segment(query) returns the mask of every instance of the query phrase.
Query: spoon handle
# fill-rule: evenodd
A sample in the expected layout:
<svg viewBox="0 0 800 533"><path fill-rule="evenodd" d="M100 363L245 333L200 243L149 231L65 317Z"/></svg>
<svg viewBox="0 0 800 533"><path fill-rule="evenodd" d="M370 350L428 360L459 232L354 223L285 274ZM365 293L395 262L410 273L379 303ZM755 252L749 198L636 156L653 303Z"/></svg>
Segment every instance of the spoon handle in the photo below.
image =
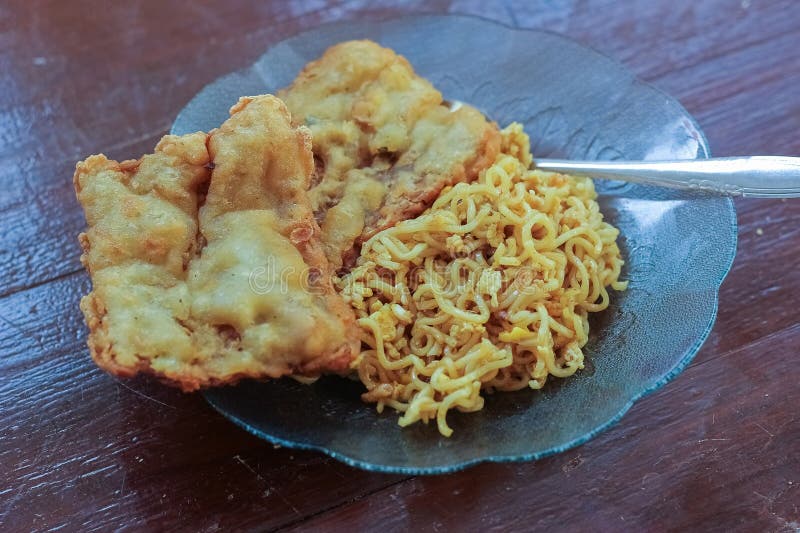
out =
<svg viewBox="0 0 800 533"><path fill-rule="evenodd" d="M537 169L604 179L618 180L669 187L710 191L735 196L771 198L800 197L800 157L766 156L752 156L686 160L648 161L578 161L547 159L535 159L535 165Z"/></svg>

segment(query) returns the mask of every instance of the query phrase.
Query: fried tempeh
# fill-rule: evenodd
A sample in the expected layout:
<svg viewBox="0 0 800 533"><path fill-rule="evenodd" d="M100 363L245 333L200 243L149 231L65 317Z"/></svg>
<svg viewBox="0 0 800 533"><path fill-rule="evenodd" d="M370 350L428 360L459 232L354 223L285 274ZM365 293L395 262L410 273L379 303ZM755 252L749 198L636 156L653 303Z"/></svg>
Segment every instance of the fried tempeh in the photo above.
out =
<svg viewBox="0 0 800 533"><path fill-rule="evenodd" d="M286 107L273 95L242 99L231 111L232 117L214 132L163 137L153 153L134 161L114 162L102 155L92 156L77 165L74 180L77 196L85 211L89 229L79 237L85 254L80 258L92 277L93 289L80 303L91 331L88 345L98 366L123 377L146 371L186 390L234 382L243 377L266 378L291 374L308 375L346 370L360 346L352 312L331 287L331 269L324 255L307 191L314 166L308 129L293 127Z"/></svg>
<svg viewBox="0 0 800 533"><path fill-rule="evenodd" d="M355 247L380 230L417 215L429 206L444 187L457 182L472 180L493 161L499 150L500 138L497 127L471 106L464 105L453 111L446 105L441 94L426 80L416 74L405 58L370 41L350 41L331 47L318 59L308 64L291 86L277 93L286 103L296 123L306 125L312 132L316 164L315 183L310 192L313 209L322 229L322 239L329 262L337 269L355 258Z"/></svg>

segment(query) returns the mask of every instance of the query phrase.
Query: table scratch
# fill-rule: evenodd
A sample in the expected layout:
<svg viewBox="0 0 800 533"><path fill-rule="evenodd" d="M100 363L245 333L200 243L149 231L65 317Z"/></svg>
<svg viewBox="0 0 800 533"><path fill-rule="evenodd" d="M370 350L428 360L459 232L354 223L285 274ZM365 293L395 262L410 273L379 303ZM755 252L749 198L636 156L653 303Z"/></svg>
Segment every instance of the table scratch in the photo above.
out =
<svg viewBox="0 0 800 533"><path fill-rule="evenodd" d="M172 409L176 409L176 407L163 402L131 387L119 380L116 380L118 384L129 390L135 394L159 404Z"/></svg>

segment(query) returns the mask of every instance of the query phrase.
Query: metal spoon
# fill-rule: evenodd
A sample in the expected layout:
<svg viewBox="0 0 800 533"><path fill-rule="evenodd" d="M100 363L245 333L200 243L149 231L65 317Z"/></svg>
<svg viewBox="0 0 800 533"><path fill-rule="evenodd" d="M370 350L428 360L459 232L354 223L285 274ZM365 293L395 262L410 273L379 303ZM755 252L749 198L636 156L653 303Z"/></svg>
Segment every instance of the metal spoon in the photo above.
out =
<svg viewBox="0 0 800 533"><path fill-rule="evenodd" d="M800 158L779 156L749 156L687 160L633 161L579 161L533 158L536 169L595 178L625 181L673 188L709 191L734 196L772 198L800 197ZM452 112L465 104L457 100L445 101Z"/></svg>
<svg viewBox="0 0 800 533"><path fill-rule="evenodd" d="M596 178L618 180L675 188L711 191L733 196L772 198L800 197L800 157L750 156L687 160L647 161L576 161L552 159L535 159L534 164L537 169Z"/></svg>

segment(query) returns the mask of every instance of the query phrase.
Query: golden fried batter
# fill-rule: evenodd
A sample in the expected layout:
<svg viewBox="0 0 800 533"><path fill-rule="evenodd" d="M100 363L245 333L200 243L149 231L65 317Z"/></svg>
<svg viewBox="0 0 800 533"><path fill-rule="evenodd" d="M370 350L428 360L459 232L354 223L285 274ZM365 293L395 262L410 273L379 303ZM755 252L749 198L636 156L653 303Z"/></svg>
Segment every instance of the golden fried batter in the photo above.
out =
<svg viewBox="0 0 800 533"><path fill-rule="evenodd" d="M289 113L281 101L271 95L244 99L231 109L232 117L209 135L198 133L182 136L164 136L153 153L136 161L114 162L102 155L92 156L77 165L74 180L77 197L84 208L89 228L79 237L85 253L81 259L92 277L93 291L80 302L91 331L88 342L96 364L114 374L128 376L144 370L186 390L235 381L243 377L276 377L293 373L312 375L327 371L344 371L360 347L352 312L331 287L329 265L323 253L307 192L313 167L309 130L291 126Z"/></svg>
<svg viewBox="0 0 800 533"><path fill-rule="evenodd" d="M311 128L317 165L316 182L310 192L313 209L320 223L326 255L336 269L354 256L353 247L383 229L420 213L430 205L444 186L460 181L472 180L493 161L499 150L500 137L497 128L472 107L462 106L453 112L444 104L442 96L428 81L416 75L406 59L370 41L349 41L329 48L321 58L308 64L291 86L277 93L288 106L296 122Z"/></svg>

